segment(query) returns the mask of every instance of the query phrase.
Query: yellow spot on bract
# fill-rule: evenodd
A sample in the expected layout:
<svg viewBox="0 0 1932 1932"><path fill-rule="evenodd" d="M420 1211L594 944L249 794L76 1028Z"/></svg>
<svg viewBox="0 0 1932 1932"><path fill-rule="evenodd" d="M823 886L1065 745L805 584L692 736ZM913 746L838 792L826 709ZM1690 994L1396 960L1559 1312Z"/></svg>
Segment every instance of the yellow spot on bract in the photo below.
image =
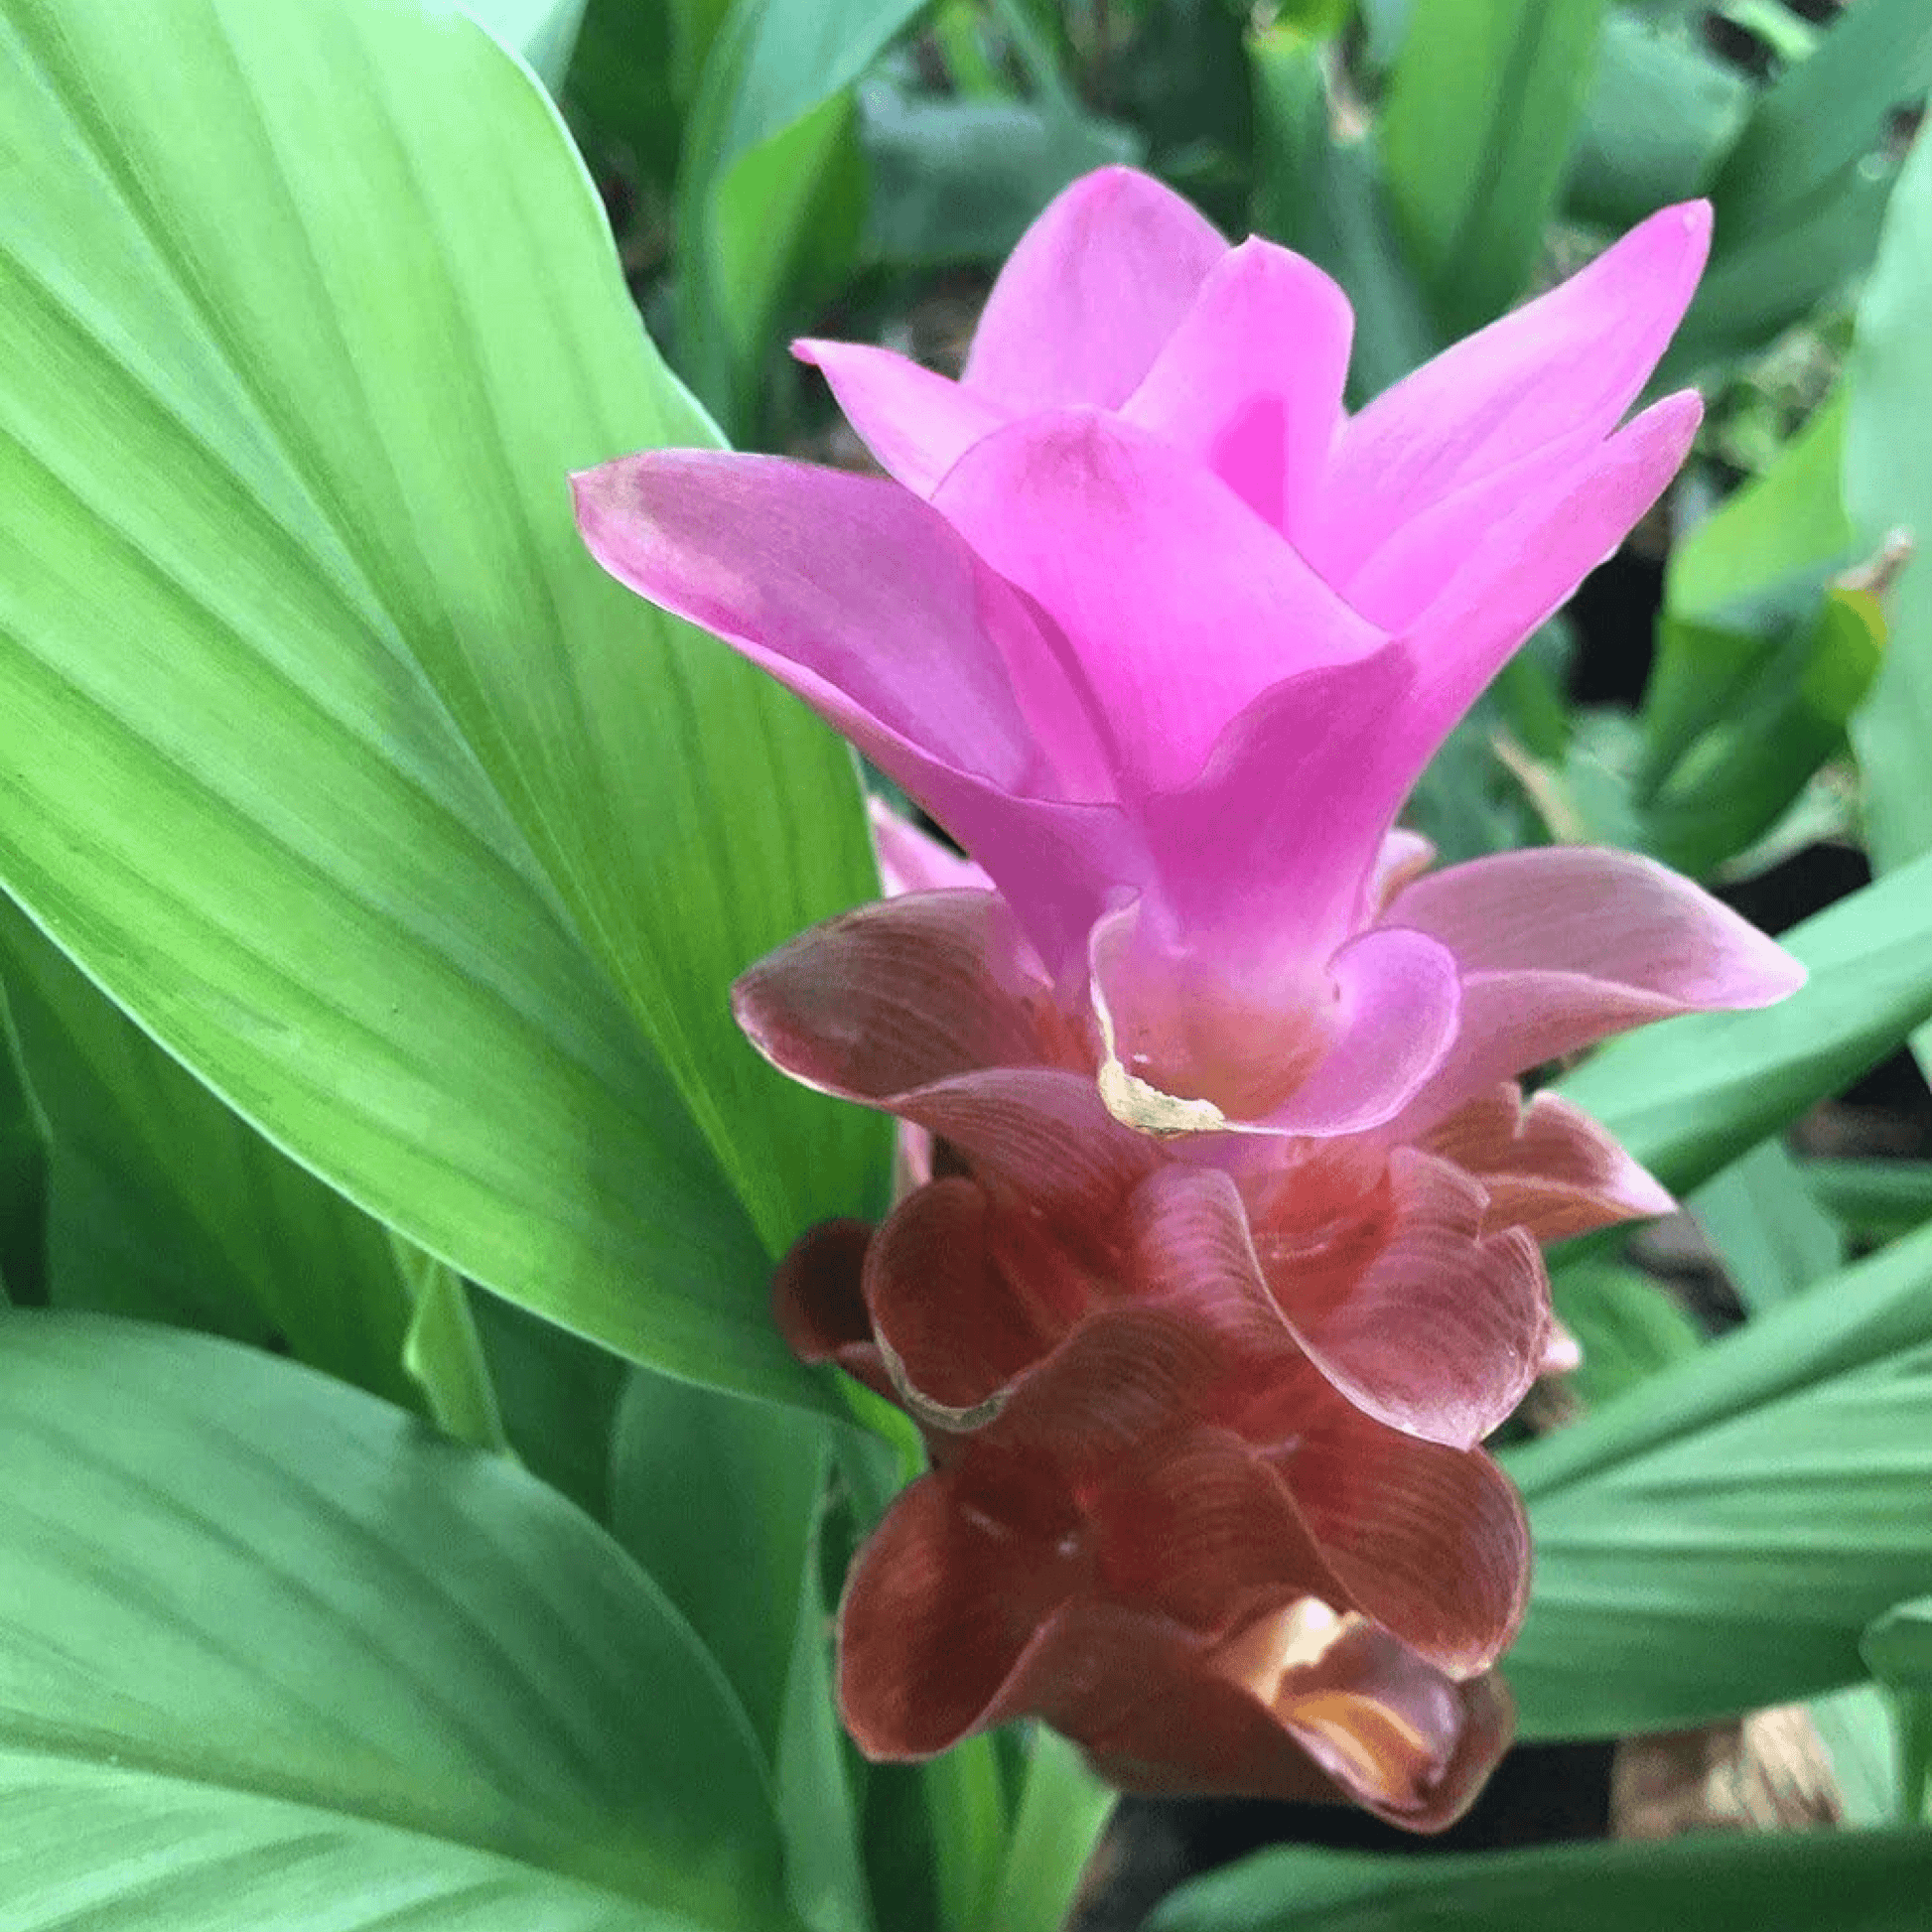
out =
<svg viewBox="0 0 1932 1932"><path fill-rule="evenodd" d="M1090 979L1090 997L1102 1039L1104 1058L1097 1074L1097 1089L1110 1114L1124 1125L1157 1138L1171 1138L1195 1133L1227 1131L1229 1123L1222 1111L1210 1101L1173 1095L1130 1072L1119 1057L1112 1016L1097 976Z"/></svg>

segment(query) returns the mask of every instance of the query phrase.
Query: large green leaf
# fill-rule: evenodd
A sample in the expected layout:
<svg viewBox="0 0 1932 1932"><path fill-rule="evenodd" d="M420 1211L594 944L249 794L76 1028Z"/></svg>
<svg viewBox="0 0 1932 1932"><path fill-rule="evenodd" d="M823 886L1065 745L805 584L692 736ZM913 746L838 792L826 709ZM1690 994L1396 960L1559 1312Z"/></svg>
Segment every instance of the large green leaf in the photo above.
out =
<svg viewBox="0 0 1932 1932"><path fill-rule="evenodd" d="M1573 1845L1478 1857L1380 1858L1297 1849L1267 1853L1185 1886L1155 1911L1147 1932L1612 1932L1692 1924L1718 1932L1916 1932L1932 1872L1932 1833L1899 1832L1692 1838L1654 1844Z"/></svg>
<svg viewBox="0 0 1932 1932"><path fill-rule="evenodd" d="M1589 88L1606 0L1436 0L1409 18L1380 128L1386 180L1405 241L1445 326L1454 335L1488 322L1522 292L1542 247Z"/></svg>
<svg viewBox="0 0 1932 1932"><path fill-rule="evenodd" d="M1690 1190L1798 1116L1815 1101L1842 1090L1884 1057L1932 1012L1932 861L1931 855L1806 920L1783 940L1811 972L1807 986L1770 1012L1695 1015L1666 1022L1612 1042L1560 1082L1560 1091L1607 1125L1637 1158L1677 1191Z"/></svg>
<svg viewBox="0 0 1932 1932"><path fill-rule="evenodd" d="M207 1338L95 1316L17 1313L0 1320L0 1596L10 1638L0 1663L0 1804L12 1820L0 1873L0 1916L10 1925L73 1923L88 1903L117 1928L280 1926L266 1900L302 1896L329 1886L352 1926L406 1903L412 1867L426 1918L445 1891L521 1900L477 1924L653 1924L649 1913L620 1920L618 1898L692 1912L722 1927L783 1923L778 1847L763 1763L744 1713L691 1629L629 1559L573 1508L501 1458L454 1447L385 1405L301 1368ZM581 1886L607 1894L601 1917Z"/></svg>
<svg viewBox="0 0 1932 1932"><path fill-rule="evenodd" d="M1932 1233L1921 1233L1776 1307L1592 1416L1506 1457L1528 1503L1538 1557L1529 1617L1507 1664L1527 1735L1605 1735L1692 1724L1859 1681L1861 1635L1873 1616L1932 1585Z"/></svg>
<svg viewBox="0 0 1932 1932"><path fill-rule="evenodd" d="M764 1257L808 1220L861 1199L882 1169L879 1125L778 1081L735 1035L724 997L732 973L805 922L867 892L871 871L846 754L786 697L603 578L575 540L564 473L625 449L710 435L639 334L594 198L547 100L483 33L459 15L373 0L159 0L132 13L108 0L6 0L0 11L0 134L15 187L0 212L0 318L14 346L0 390L0 483L11 508L0 550L0 875L40 924L151 1032L276 1143L463 1273L637 1357L697 1378L794 1396L809 1388L762 1318Z"/></svg>

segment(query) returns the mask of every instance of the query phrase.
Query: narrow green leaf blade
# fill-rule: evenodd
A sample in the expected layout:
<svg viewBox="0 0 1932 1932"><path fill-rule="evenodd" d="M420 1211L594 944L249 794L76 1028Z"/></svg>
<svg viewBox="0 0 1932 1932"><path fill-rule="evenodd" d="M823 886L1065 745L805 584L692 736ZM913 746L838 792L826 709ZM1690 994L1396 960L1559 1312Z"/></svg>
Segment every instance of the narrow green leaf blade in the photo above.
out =
<svg viewBox="0 0 1932 1932"><path fill-rule="evenodd" d="M1606 6L1603 0L1437 0L1412 12L1386 102L1380 136L1388 189L1411 258L1431 290L1440 319L1452 335L1491 321L1522 292L1543 244L1587 99Z"/></svg>
<svg viewBox="0 0 1932 1932"><path fill-rule="evenodd" d="M1538 1559L1528 1619L1506 1663L1526 1735L1615 1735L1638 1729L1679 1727L1852 1684L1863 1674L1858 1645L1867 1622L1932 1578L1932 1244L1922 1233L1779 1306L1586 1421L1505 1457L1528 1502Z"/></svg>
<svg viewBox="0 0 1932 1932"><path fill-rule="evenodd" d="M1301 1850L1268 1853L1184 1887L1156 1910L1147 1932L1617 1932L1690 1923L1719 1932L1910 1932L1922 1922L1925 1889L1932 1876L1932 1833L1899 1832L1688 1838L1653 1844L1576 1845L1471 1857L1379 1858Z"/></svg>

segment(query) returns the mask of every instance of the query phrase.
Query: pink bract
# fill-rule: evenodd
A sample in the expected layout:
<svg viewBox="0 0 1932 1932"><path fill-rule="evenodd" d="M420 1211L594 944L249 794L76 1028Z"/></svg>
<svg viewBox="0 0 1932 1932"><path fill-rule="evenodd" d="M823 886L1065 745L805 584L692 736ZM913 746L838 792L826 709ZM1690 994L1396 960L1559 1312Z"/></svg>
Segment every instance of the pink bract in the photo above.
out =
<svg viewBox="0 0 1932 1932"><path fill-rule="evenodd" d="M1480 1447L1552 1354L1543 1243L1668 1206L1666 1192L1586 1116L1520 1076L1616 1032L1682 1011L1769 1004L1803 979L1796 962L1694 885L1635 855L1571 847L1517 852L1445 869L1395 818L1423 766L1492 674L1657 498L1689 448L1701 405L1680 393L1623 422L1689 302L1709 241L1706 207L1666 208L1562 286L1452 348L1352 416L1342 405L1352 318L1340 291L1311 264L1259 239L1232 247L1158 183L1117 168L1076 183L1038 219L1003 271L957 383L876 348L806 343L887 478L715 452L649 452L576 479L579 524L606 569L658 604L713 630L802 696L949 831L968 859L876 814L889 899L814 928L747 972L734 996L746 1034L792 1078L899 1117L911 1189L880 1229L835 1223L800 1242L777 1280L778 1319L805 1360L838 1362L917 1420L932 1458L854 1565L841 1617L841 1700L852 1734L878 1757L921 1756L1016 1715L1043 1716L1128 1786L1343 1795L1413 1829L1439 1829L1466 1805L1509 1736L1509 1701L1492 1671L1523 1613L1529 1552L1519 1504Z"/></svg>

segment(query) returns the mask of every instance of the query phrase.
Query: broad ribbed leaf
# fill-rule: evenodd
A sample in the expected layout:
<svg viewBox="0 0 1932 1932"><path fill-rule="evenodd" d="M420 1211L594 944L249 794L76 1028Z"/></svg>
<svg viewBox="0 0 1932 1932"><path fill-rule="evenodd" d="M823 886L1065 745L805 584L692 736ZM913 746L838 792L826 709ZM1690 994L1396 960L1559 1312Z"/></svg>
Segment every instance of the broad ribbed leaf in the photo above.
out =
<svg viewBox="0 0 1932 1932"><path fill-rule="evenodd" d="M1693 1924L1710 1932L1917 1932L1932 1871L1932 1834L1928 1833L1888 1833L1687 1838L1660 1844L1575 1845L1488 1856L1382 1858L1300 1850L1268 1853L1186 1886L1157 1909L1147 1932L1619 1932Z"/></svg>
<svg viewBox="0 0 1932 1932"><path fill-rule="evenodd" d="M1745 1310L1754 1315L1793 1297L1844 1264L1845 1246L1841 1230L1807 1188L1805 1173L1780 1142L1771 1139L1699 1188L1688 1204L1706 1229Z"/></svg>
<svg viewBox="0 0 1932 1932"><path fill-rule="evenodd" d="M1810 918L1782 939L1812 975L1800 992L1768 1012L1698 1015L1672 1020L1612 1042L1560 1082L1559 1091L1606 1125L1636 1158L1676 1191L1690 1190L1787 1124L1817 1100L1841 1091L1888 1054L1932 1013L1932 854Z"/></svg>
<svg viewBox="0 0 1932 1932"><path fill-rule="evenodd" d="M1863 1675L1859 1641L1869 1621L1932 1582L1932 1232L1917 1235L1784 1303L1579 1424L1505 1457L1529 1504L1537 1558L1529 1618L1506 1663L1526 1735L1605 1735L1690 1725L1853 1683Z"/></svg>
<svg viewBox="0 0 1932 1932"><path fill-rule="evenodd" d="M524 1899L535 1923L601 1924L579 1889L540 1886L545 1873L736 1927L781 1922L777 1843L763 1766L747 1720L695 1635L633 1562L576 1511L504 1459L453 1446L386 1405L288 1363L207 1338L96 1316L16 1313L0 1319L0 1604L9 1636L0 1660L1 1917L9 1926L80 1921L92 1887L99 1922L125 1927L281 1925L263 1902L306 1869L290 1900L332 1883L351 1926L363 1883L395 1907L417 1883L427 1916L439 1892Z"/></svg>
<svg viewBox="0 0 1932 1932"><path fill-rule="evenodd" d="M755 673L614 586L581 550L568 510L566 472L639 446L711 435L638 332L595 200L548 101L485 34L461 15L382 0L6 1L0 8L0 120L12 187L0 211L0 486L10 510L0 549L0 875L56 942L268 1137L461 1272L645 1361L723 1384L796 1396L809 1389L763 1320L765 1254L824 1211L859 1204L882 1168L879 1126L779 1081L736 1037L724 995L731 975L803 923L870 891L870 865L846 753Z"/></svg>

